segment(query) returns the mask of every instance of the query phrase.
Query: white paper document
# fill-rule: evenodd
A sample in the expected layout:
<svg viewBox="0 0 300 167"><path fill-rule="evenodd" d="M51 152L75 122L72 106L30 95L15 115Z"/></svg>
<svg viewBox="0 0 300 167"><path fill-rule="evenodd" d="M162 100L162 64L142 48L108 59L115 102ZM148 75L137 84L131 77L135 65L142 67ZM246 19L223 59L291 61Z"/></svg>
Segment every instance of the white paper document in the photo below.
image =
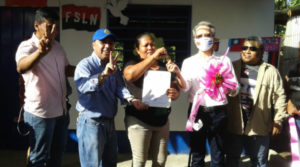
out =
<svg viewBox="0 0 300 167"><path fill-rule="evenodd" d="M158 107L169 108L171 104L171 99L169 98L168 97L166 93L168 88L170 88L171 80L171 73L166 71L157 71L149 70L149 71L145 73L144 77L143 88L142 97L142 101L152 107Z"/></svg>

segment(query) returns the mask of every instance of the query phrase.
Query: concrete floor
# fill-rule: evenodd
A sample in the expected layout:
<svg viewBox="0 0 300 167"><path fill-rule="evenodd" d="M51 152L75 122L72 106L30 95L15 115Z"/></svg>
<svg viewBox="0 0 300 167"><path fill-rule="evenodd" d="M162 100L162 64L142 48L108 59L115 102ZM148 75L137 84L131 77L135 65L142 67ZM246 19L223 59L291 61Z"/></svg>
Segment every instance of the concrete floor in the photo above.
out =
<svg viewBox="0 0 300 167"><path fill-rule="evenodd" d="M25 155L26 155L25 151L7 150L0 150L0 167L20 167L25 166ZM290 153L276 153L275 151L271 150L270 149L269 160L269 166L272 167L290 167ZM167 160L166 167L187 167L188 158L188 154L170 154ZM78 153L65 153L63 160L62 167L80 167ZM130 167L131 165L131 155L127 154L119 154L118 157L118 162L117 166L120 167ZM251 166L248 158L244 156L242 158L242 167L249 167ZM206 156L206 166L208 167L209 166L210 156ZM151 167L151 162L152 161L148 160L146 166L147 167Z"/></svg>

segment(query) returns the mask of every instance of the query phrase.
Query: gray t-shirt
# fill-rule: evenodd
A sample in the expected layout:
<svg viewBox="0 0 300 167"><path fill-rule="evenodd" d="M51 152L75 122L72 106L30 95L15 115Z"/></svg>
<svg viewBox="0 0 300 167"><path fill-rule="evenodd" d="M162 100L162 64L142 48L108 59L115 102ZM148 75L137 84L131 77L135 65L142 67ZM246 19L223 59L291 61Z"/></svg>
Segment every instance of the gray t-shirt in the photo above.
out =
<svg viewBox="0 0 300 167"><path fill-rule="evenodd" d="M244 63L241 69L241 77L240 81L241 89L241 101L243 117L243 121L245 125L246 125L252 111L253 105L253 100L255 92L254 91L257 80L259 65L254 66L244 65Z"/></svg>

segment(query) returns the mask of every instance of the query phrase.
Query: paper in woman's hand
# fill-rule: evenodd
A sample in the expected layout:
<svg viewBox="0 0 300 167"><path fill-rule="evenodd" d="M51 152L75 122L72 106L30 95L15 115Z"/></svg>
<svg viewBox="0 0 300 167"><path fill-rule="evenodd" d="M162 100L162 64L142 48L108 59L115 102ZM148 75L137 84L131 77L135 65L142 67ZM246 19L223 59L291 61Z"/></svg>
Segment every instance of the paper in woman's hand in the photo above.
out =
<svg viewBox="0 0 300 167"><path fill-rule="evenodd" d="M145 73L144 78L143 86L142 99L143 102L151 107L158 107L169 108L171 104L171 99L169 98L168 97L166 93L168 88L170 88L171 78L171 73L166 71L157 71L149 70L149 71Z"/></svg>

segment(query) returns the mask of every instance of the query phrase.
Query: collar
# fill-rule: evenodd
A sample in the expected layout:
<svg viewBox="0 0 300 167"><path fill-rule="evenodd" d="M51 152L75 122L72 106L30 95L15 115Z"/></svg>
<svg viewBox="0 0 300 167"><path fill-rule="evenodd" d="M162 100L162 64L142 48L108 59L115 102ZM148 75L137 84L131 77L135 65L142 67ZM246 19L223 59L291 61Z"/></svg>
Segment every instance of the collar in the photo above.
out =
<svg viewBox="0 0 300 167"><path fill-rule="evenodd" d="M197 57L204 60L209 60L214 59L218 57L215 53L214 51L213 51L212 55L208 57L204 57L199 51L196 55L196 57Z"/></svg>
<svg viewBox="0 0 300 167"><path fill-rule="evenodd" d="M97 56L95 52L93 51L92 55L91 55L93 59L95 59L100 66L101 64L101 59Z"/></svg>
<svg viewBox="0 0 300 167"><path fill-rule="evenodd" d="M31 38L34 44L38 47L39 43L39 39L38 38L35 34L36 33L33 33L32 38Z"/></svg>
<svg viewBox="0 0 300 167"><path fill-rule="evenodd" d="M40 39L37 39L39 38L35 35L35 31L32 35L31 39L36 46L38 47ZM55 43L55 40L52 41L52 47Z"/></svg>
<svg viewBox="0 0 300 167"><path fill-rule="evenodd" d="M244 64L244 67L253 71L254 71L258 72L261 65L262 64L251 66L252 65L248 65Z"/></svg>
<svg viewBox="0 0 300 167"><path fill-rule="evenodd" d="M92 56L92 60L93 59L101 66L102 65L106 65L102 63L100 58L98 57L94 51L93 52L91 56Z"/></svg>
<svg viewBox="0 0 300 167"><path fill-rule="evenodd" d="M259 64L253 65L248 65L242 62L242 66L245 66L243 67L257 72L259 71L259 69L263 63L263 62L262 60Z"/></svg>

